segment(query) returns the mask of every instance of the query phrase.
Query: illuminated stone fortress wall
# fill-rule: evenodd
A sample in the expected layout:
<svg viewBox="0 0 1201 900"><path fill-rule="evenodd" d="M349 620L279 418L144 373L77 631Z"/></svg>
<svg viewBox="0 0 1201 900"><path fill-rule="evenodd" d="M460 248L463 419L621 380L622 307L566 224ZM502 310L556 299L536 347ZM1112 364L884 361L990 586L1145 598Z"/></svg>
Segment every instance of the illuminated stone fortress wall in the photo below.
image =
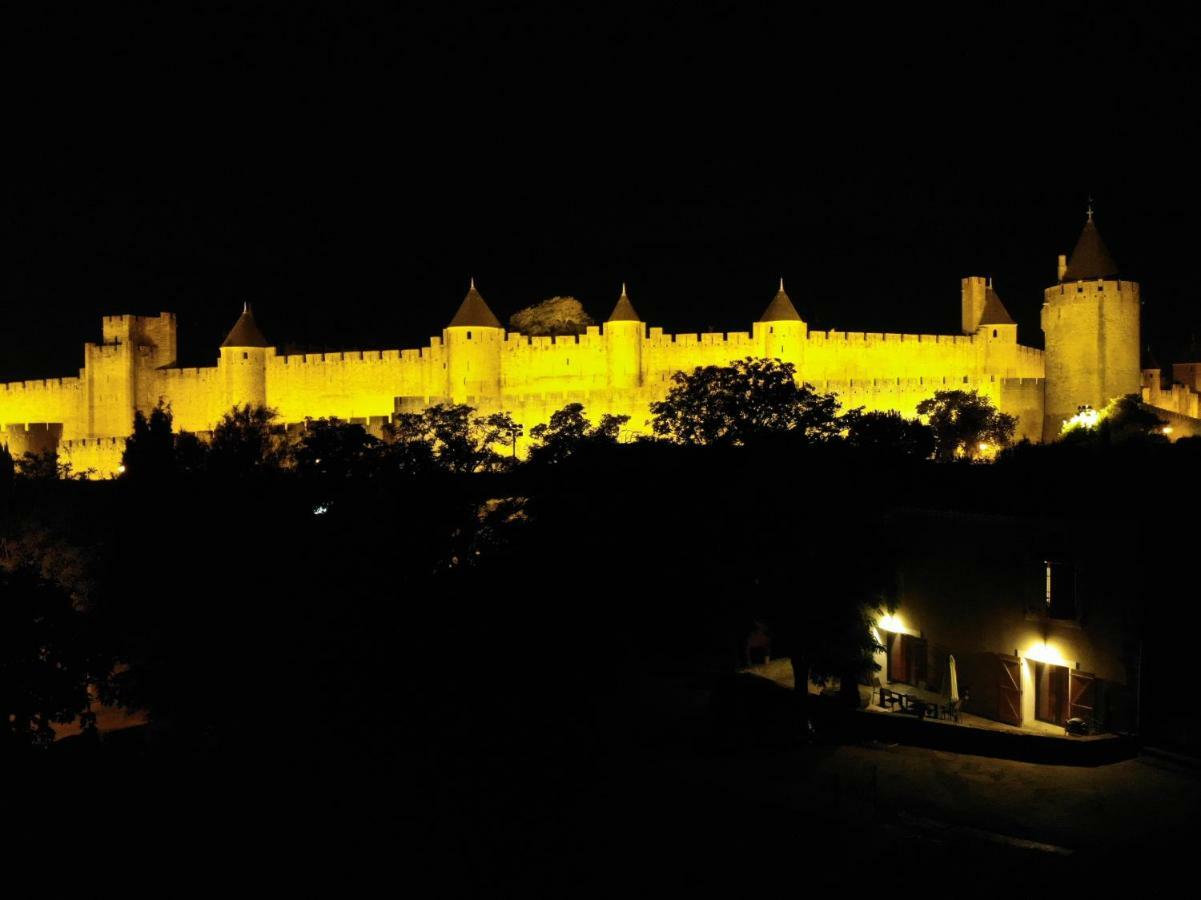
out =
<svg viewBox="0 0 1201 900"><path fill-rule="evenodd" d="M56 448L75 471L94 470L100 476L115 473L136 410L148 413L161 400L171 404L177 429L206 432L235 404L263 404L276 409L285 424L327 416L378 427L397 411L416 411L440 402L469 403L482 413L506 410L529 431L567 403L580 402L594 421L605 413L630 415L629 433L649 433L650 404L666 396L673 373L748 357L776 358L795 364L799 379L838 395L843 407L896 411L912 417L919 402L941 389L977 390L1019 419L1018 436L1038 440L1058 433L1059 422L1084 402L1098 407L1113 395L1139 392L1137 285L1106 272L1096 278L1091 216L1069 266L1061 262L1061 283L1048 290L1043 316L1048 352L1018 344L1016 326L987 278L964 278L961 295L962 334L946 335L810 331L781 285L762 316L748 331L671 335L642 323L624 289L607 321L577 336L552 338L507 333L472 283L456 315L439 336L420 349L281 355L263 337L248 306L223 343L216 367L177 368L175 316L105 316L100 344L85 344L83 368L76 377L0 385L0 421L4 440L14 454Z"/></svg>

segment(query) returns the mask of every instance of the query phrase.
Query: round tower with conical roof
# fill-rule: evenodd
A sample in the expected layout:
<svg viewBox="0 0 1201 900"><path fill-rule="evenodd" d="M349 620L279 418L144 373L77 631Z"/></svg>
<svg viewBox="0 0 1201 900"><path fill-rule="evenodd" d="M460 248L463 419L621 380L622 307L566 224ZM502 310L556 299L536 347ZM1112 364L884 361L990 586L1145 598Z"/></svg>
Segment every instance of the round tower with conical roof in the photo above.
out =
<svg viewBox="0 0 1201 900"><path fill-rule="evenodd" d="M769 359L778 359L784 362L792 362L800 371L807 334L807 325L802 319L785 290L782 277L777 292L758 322L753 325L753 337L757 345L763 348L763 355Z"/></svg>
<svg viewBox="0 0 1201 900"><path fill-rule="evenodd" d="M443 332L447 372L446 395L453 403L465 403L469 401L478 406L486 397L493 405L501 393L501 356L504 339L504 328L485 302L471 279L468 291L456 314Z"/></svg>
<svg viewBox="0 0 1201 900"><path fill-rule="evenodd" d="M1141 391L1140 350L1140 300L1138 283L1119 278L1118 270L1096 227L1091 206L1083 229L1070 257L1059 256L1059 282L1045 291L1040 323L1045 336L1045 374L1043 440L1053 440L1060 434L1063 423L1086 405L1098 410L1112 399Z"/></svg>
<svg viewBox="0 0 1201 900"><path fill-rule="evenodd" d="M621 293L613 310L603 326L603 333L607 364L607 374L609 386L615 389L630 389L639 387L642 383L642 347L645 329L627 294L626 286L623 282Z"/></svg>
<svg viewBox="0 0 1201 900"><path fill-rule="evenodd" d="M224 392L224 407L219 412L223 414L235 405L267 406L266 374L268 358L275 355L274 348L270 346L255 321L250 305L246 303L241 315L221 345L218 366L218 376Z"/></svg>

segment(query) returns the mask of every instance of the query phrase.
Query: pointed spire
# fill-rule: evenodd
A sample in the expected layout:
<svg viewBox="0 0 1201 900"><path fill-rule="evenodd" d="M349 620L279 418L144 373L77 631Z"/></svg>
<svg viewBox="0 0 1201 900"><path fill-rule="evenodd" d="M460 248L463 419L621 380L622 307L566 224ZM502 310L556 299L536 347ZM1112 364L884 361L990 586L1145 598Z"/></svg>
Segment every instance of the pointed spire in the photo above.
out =
<svg viewBox="0 0 1201 900"><path fill-rule="evenodd" d="M1001 325L1015 325L1016 323L1011 317L991 283L991 278L989 278L985 293L985 301L978 327Z"/></svg>
<svg viewBox="0 0 1201 900"><path fill-rule="evenodd" d="M792 321L802 321L801 317L784 289L783 278L781 277L777 293L759 320L761 322Z"/></svg>
<svg viewBox="0 0 1201 900"><path fill-rule="evenodd" d="M503 327L477 290L472 276L470 280L469 289L457 312L447 327L486 327L499 328Z"/></svg>
<svg viewBox="0 0 1201 900"><path fill-rule="evenodd" d="M641 321L637 313L629 300L625 283L623 282L620 296L613 310L606 322L629 321L637 322Z"/></svg>
<svg viewBox="0 0 1201 900"><path fill-rule="evenodd" d="M1095 225L1092 206L1090 201L1086 222L1068 262L1067 267L1061 279L1062 282L1111 278L1118 275L1118 270Z"/></svg>
<svg viewBox="0 0 1201 900"><path fill-rule="evenodd" d="M262 333L256 323L249 303L244 301L244 307L241 315L221 345L223 347L246 347L261 348L271 346Z"/></svg>

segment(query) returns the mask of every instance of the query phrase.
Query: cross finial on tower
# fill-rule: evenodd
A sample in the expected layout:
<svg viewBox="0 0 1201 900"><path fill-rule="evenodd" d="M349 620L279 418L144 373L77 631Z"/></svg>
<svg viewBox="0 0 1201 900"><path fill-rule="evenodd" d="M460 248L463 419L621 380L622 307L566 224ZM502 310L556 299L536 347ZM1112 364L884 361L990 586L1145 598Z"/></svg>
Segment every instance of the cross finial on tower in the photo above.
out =
<svg viewBox="0 0 1201 900"><path fill-rule="evenodd" d="M784 280L782 276L781 276L779 280L779 292L784 292Z"/></svg>
<svg viewBox="0 0 1201 900"><path fill-rule="evenodd" d="M1094 217L1093 200L1091 194L1088 198L1087 215L1087 221L1092 222Z"/></svg>
<svg viewBox="0 0 1201 900"><path fill-rule="evenodd" d="M626 284L623 280L621 288L621 297L627 297L627 289Z"/></svg>
<svg viewBox="0 0 1201 900"><path fill-rule="evenodd" d="M473 276L469 278L469 290L474 291L475 289L474 278Z"/></svg>

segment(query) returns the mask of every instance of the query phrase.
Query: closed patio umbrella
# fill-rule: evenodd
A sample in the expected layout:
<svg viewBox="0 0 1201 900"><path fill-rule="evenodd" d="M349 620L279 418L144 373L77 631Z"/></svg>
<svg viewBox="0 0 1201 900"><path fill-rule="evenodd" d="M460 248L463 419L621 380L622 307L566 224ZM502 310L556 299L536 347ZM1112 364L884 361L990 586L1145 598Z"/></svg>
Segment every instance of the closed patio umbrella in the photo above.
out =
<svg viewBox="0 0 1201 900"><path fill-rule="evenodd" d="M953 655L948 655L949 682L949 699L954 701L959 699L956 662Z"/></svg>

